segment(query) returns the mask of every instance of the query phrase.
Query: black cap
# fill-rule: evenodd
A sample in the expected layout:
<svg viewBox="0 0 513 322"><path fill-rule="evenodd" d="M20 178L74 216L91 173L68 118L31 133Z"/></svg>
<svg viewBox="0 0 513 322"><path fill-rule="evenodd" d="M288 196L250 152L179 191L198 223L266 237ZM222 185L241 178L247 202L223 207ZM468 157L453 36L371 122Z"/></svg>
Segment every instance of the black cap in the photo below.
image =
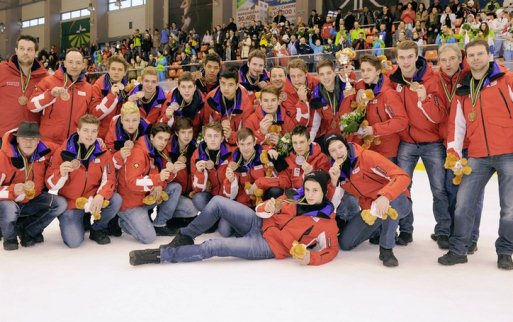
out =
<svg viewBox="0 0 513 322"><path fill-rule="evenodd" d="M34 122L22 121L19 126L15 134L18 137L37 137L37 138L41 137L39 130L39 126L37 122Z"/></svg>
<svg viewBox="0 0 513 322"><path fill-rule="evenodd" d="M308 181L315 181L319 183L323 192L324 196L326 196L329 182L330 178L329 174L324 171L313 171L315 172L311 172L305 176L304 180L303 185Z"/></svg>
<svg viewBox="0 0 513 322"><path fill-rule="evenodd" d="M327 134L324 139L324 143L323 146L325 154L329 156L329 153L328 148L331 142L334 141L340 141L345 145L349 152L349 145L344 137L339 134L335 133L330 133L332 134Z"/></svg>

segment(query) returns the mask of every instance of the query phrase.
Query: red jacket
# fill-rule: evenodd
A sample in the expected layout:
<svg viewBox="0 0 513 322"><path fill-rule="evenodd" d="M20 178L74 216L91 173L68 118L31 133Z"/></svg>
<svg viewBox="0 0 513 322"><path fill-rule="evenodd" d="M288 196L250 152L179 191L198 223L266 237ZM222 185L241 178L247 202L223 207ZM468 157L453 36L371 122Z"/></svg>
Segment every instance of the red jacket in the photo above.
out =
<svg viewBox="0 0 513 322"><path fill-rule="evenodd" d="M442 120L443 116L443 110L440 105L439 98L436 94L438 87L438 81L433 72L431 67L423 57L419 57L417 61L417 71L414 76L412 81L420 83L426 87L427 96L423 102L419 101L417 93L411 90L409 86L403 79L401 71L399 68L390 76L390 82L385 82L386 86L390 86L399 93L409 119L408 128L400 133L401 140L410 143L428 143L441 141L439 130L439 124Z"/></svg>
<svg viewBox="0 0 513 322"><path fill-rule="evenodd" d="M205 160L206 161L210 160L210 159L206 151L206 143L202 141L192 155L191 164L191 171L193 178L193 182L192 187L195 192L201 192L205 191L209 192L213 195L223 195L223 185L225 178L227 165L228 165L232 149L229 145L223 142L220 149L219 159L217 164L215 158L212 158L215 164L214 168L208 170L206 169L202 172L198 171L196 167L197 161Z"/></svg>
<svg viewBox="0 0 513 322"><path fill-rule="evenodd" d="M40 195L44 187L45 171L51 157L57 146L51 143L47 144L42 141L40 141L35 151L28 161L32 163L32 170L25 179L25 169L22 157L18 151L17 146L16 139L11 131L3 135L3 143L0 152L0 200L9 200L21 203L27 203L29 200L22 194L16 197L14 193L14 186L18 183L24 183L28 180L34 181L35 187L35 196Z"/></svg>
<svg viewBox="0 0 513 322"><path fill-rule="evenodd" d="M256 139L256 143L261 144L265 141L266 136L260 131L260 123L266 114L261 107L257 107L255 111L244 123L245 127L250 128L254 132ZM291 132L295 126L294 122L285 112L283 108L280 105L276 114L276 121L272 124L276 124L281 126L281 130L280 135L283 135L288 132Z"/></svg>
<svg viewBox="0 0 513 322"><path fill-rule="evenodd" d="M291 256L289 252L294 241L311 246L315 246L310 251L310 260L309 265L319 265L327 263L336 257L338 253L338 239L337 235L339 231L335 221L334 207L330 202L326 201L319 207L322 209L306 212L301 206L290 203L282 203L281 210L277 213L268 218L263 219L262 228L263 237L266 241L277 259L283 259ZM261 213L265 213L265 202L256 207L257 214ZM287 199L283 196L278 199Z"/></svg>
<svg viewBox="0 0 513 322"><path fill-rule="evenodd" d="M473 109L470 94L470 82L472 74L467 74L460 84L452 103L449 126L447 147L449 152L455 153L461 157L465 138L468 139L468 156L475 158L485 157L513 153L513 102L513 76L509 71L504 71L495 63L490 63L490 67L474 108Z"/></svg>
<svg viewBox="0 0 513 322"><path fill-rule="evenodd" d="M402 102L398 93L390 88L383 88L384 77L381 76L380 80L374 89L375 98L367 103L366 112L366 119L373 130L374 135L381 139L381 144L377 145L371 145L370 150L377 152L388 158L396 157L400 141L399 133L407 128L408 124L408 118ZM365 83L362 81L356 84L356 90L365 89ZM360 144L362 140L357 139L356 143Z"/></svg>
<svg viewBox="0 0 513 322"><path fill-rule="evenodd" d="M150 193L154 186L160 186L165 189L168 183L175 177L172 172L169 179L165 181L160 180L160 172L162 168L166 166L167 162L161 158L152 145L147 135L138 139L130 155L127 159L125 164L118 173L118 191L123 199L123 202L120 211L130 209L144 205L143 198Z"/></svg>
<svg viewBox="0 0 513 322"><path fill-rule="evenodd" d="M239 202L250 207L255 207L254 200L251 200L249 195L246 193L245 188L246 183L253 184L257 178L264 177L265 175L265 170L260 160L260 154L263 148L259 145L255 145L255 157L245 166L244 161L240 161L242 157L241 152L237 149L233 152L230 162L240 162L238 169L235 172L235 180L231 184L227 178L224 179L223 186L223 193L226 197Z"/></svg>
<svg viewBox="0 0 513 322"><path fill-rule="evenodd" d="M105 138L105 143L107 147L113 156L114 167L118 170L124 165L124 161L121 155L120 150L124 145L127 140L131 140L136 141L142 136L149 134L150 126L146 120L141 116L138 130L137 135L135 139L130 138L126 131L123 129L123 125L121 123L121 115L115 115L111 120L109 129Z"/></svg>
<svg viewBox="0 0 513 322"><path fill-rule="evenodd" d="M252 105L254 105L256 101L256 97L255 93L261 91L261 89L258 83L263 81L268 83L270 80L268 73L264 68L263 72L259 76L258 80L252 82L249 78L249 69L248 64L243 64L239 69L238 76L239 74L239 84L246 89Z"/></svg>
<svg viewBox="0 0 513 322"><path fill-rule="evenodd" d="M312 121L312 129L310 133L311 138L321 137L329 133L336 133L340 134L340 128L339 123L341 116L352 111L351 105L354 95L346 97L344 95L344 91L346 87L346 83L344 82L337 76L335 82L336 89L339 95L336 97L336 106L335 111L332 106L335 102L329 101L334 97L328 97L323 85L320 83L314 88L310 102L310 106L314 113Z"/></svg>
<svg viewBox="0 0 513 322"><path fill-rule="evenodd" d="M136 103L140 110L141 117L145 118L150 124L154 124L158 122L165 116L165 112L168 105L166 102L168 98L163 90L160 86L156 86L156 92L152 99L148 102L144 104L141 100L137 100ZM129 94L130 96L138 92L142 91L142 83L133 88Z"/></svg>
<svg viewBox="0 0 513 322"><path fill-rule="evenodd" d="M314 112L310 108L309 102L300 101L296 90L292 84L290 80L287 80L283 86L283 90L286 95L286 99L282 103L283 108L284 106L286 112L296 123L296 125L305 125L310 129L312 125L312 121ZM318 78L307 74L306 85L309 91L311 92L319 82Z"/></svg>
<svg viewBox="0 0 513 322"><path fill-rule="evenodd" d="M44 77L48 76L46 69L40 63L35 60L32 66L29 83L24 94L22 91L20 80L20 71L18 67L17 56L13 55L10 60L0 63L0 96L2 99L2 112L9 117L0 118L0 136L2 136L9 130L17 128L22 120L35 121L39 123L40 119L39 114L30 113L26 107L18 103L19 97L24 96L28 99L31 97L32 93L36 86ZM25 76L23 81L26 81Z"/></svg>
<svg viewBox="0 0 513 322"><path fill-rule="evenodd" d="M288 168L279 173L277 177L261 177L256 180L257 186L262 189L266 190L273 187L278 187L282 189L293 188L299 188L303 185L304 173L301 166L296 163L296 155L294 151L291 151L289 155L285 159ZM308 163L313 167L313 171L322 170L328 172L330 167L329 159L321 150L320 146L316 143L312 143L310 149L310 153L306 161Z"/></svg>
<svg viewBox="0 0 513 322"><path fill-rule="evenodd" d="M46 173L46 185L50 194L57 194L66 198L68 202L68 209L76 209L76 199L80 197L90 197L99 194L103 196L105 200L109 200L112 196L114 192L116 182L115 173L112 161L112 156L109 151L101 147L98 141L95 144L94 151L86 162L81 160L80 167L64 176L61 176L60 169L60 165L65 161L70 161L77 158L78 148L78 136L75 132L68 140L57 149L51 160L51 163Z"/></svg>
<svg viewBox="0 0 513 322"><path fill-rule="evenodd" d="M193 122L194 135L196 138L201 131L203 115L205 112L203 94L197 89L190 104L186 106L181 107L180 110L175 111L173 116L169 119L164 112L161 122L167 123L174 131L176 122L183 117L189 117ZM177 87L170 93L170 98L169 105L174 104L181 106L183 99Z"/></svg>
<svg viewBox="0 0 513 322"><path fill-rule="evenodd" d="M236 145L236 141L237 131L244 126L244 122L253 114L254 110L253 105L248 96L246 89L239 85L234 101L234 106L227 112L223 102L221 91L219 87L208 94L205 101L204 112L202 112L202 125L206 125L212 121L220 122L225 119L230 119L230 123L232 131L231 136L226 141L231 145Z"/></svg>
<svg viewBox="0 0 513 322"><path fill-rule="evenodd" d="M193 155L196 150L196 141L193 139L188 145L186 150L182 151L183 155L186 159L186 168L176 173L176 175L173 181L179 183L182 187L182 194L189 197L189 194L192 190L192 173L191 160ZM169 154L172 162L175 163L181 155L180 149L177 136L175 134L171 139L169 143Z"/></svg>
<svg viewBox="0 0 513 322"><path fill-rule="evenodd" d="M342 196L342 190L358 198L361 209L370 209L372 202L380 196L386 196L391 202L403 193L408 193L407 190L411 180L407 173L385 157L373 151L365 150L360 146L354 143L350 143L349 159L351 163L349 179L343 172L341 174L340 183L335 192L336 194L340 193ZM334 186L330 185L330 191ZM329 197L332 198L329 193Z"/></svg>
<svg viewBox="0 0 513 322"><path fill-rule="evenodd" d="M124 90L119 92L118 95L114 95L111 90L111 84L109 74L104 74L94 84L92 87L93 91L93 100L91 104L91 113L101 120L99 131L99 137L105 139L110 126L110 122L114 116L119 114L122 106L127 100L127 94ZM127 82L124 78L122 83L126 86Z"/></svg>
<svg viewBox="0 0 513 322"><path fill-rule="evenodd" d="M34 113L42 113L41 118L40 131L43 139L48 140L59 145L66 141L69 136L76 131L80 117L91 112L90 108L92 100L92 86L87 83L83 74L80 75L77 82L73 86L71 80L67 80L66 87L71 86L68 90L70 97L66 102L59 97L52 97L51 90L55 87L63 87L65 75L64 67L60 67L53 75L47 77L40 81L33 93L27 106L30 111Z"/></svg>

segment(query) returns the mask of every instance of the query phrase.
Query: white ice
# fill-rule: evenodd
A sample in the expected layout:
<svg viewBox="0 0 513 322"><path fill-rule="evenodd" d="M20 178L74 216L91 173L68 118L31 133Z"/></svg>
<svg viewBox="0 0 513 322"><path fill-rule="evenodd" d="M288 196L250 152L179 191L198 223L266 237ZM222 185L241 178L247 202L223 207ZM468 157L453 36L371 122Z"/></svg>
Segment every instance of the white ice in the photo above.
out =
<svg viewBox="0 0 513 322"><path fill-rule="evenodd" d="M499 203L497 177L493 177L487 187L478 250L466 264L449 267L440 266L436 259L444 253L429 237L433 229L432 200L426 173L416 171L413 189L415 220L414 242L406 247L395 247L395 253L401 264L396 268L385 268L378 259L378 247L366 242L351 252L341 252L333 262L319 267L301 267L293 259L250 261L231 258L217 258L195 263L151 265L132 267L128 265L128 252L133 249L154 248L171 240L162 236L152 245L141 245L126 235L113 239L111 245L101 246L87 239L79 249L69 249L62 243L57 221L45 230L45 244L10 252L0 250L0 322L62 321L291 321L513 321L513 272L500 271L497 267L494 243L498 232ZM212 234L199 239L213 238L218 235Z"/></svg>

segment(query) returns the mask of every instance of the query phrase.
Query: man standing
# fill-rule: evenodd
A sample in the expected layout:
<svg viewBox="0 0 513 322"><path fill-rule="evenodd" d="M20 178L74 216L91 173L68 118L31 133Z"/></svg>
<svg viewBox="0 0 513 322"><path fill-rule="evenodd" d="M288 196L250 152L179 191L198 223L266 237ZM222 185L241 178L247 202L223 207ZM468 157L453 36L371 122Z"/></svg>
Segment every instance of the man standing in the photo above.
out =
<svg viewBox="0 0 513 322"><path fill-rule="evenodd" d="M36 84L42 79L48 75L44 67L35 59L38 49L38 45L37 41L34 37L27 35L21 35L17 41L17 45L15 49L16 54L9 59L0 64L0 97L2 97L2 112L9 117L0 118L0 138L8 131L17 127L22 120L39 121L39 115L31 113L26 108L28 101L31 96Z"/></svg>
<svg viewBox="0 0 513 322"><path fill-rule="evenodd" d="M0 155L0 227L4 237L3 246L5 250L18 250L17 229L23 247L29 247L44 241L42 232L52 221L66 209L66 202L64 198L51 195L42 191L44 187L44 179L46 167L51 156L55 149L56 145L48 145L39 140L40 136L38 123L34 122L22 122L16 132L5 133Z"/></svg>
<svg viewBox="0 0 513 322"><path fill-rule="evenodd" d="M458 191L454 222L454 233L450 238L449 252L438 259L441 265L452 265L467 262L467 246L471 235L476 214L475 209L480 199L475 197L480 195L494 172L498 173L500 203L501 207L499 225L499 236L495 244L498 257L498 269L513 270L512 254L513 250L513 200L511 196L511 183L513 179L513 120L511 114L512 104L510 90L513 85L513 75L502 71L496 63L488 61L490 50L487 42L483 40L475 40L466 45L467 58L471 71L461 82L452 104L448 136L448 152L458 159L462 157L463 141L468 139L468 165L472 168L472 172L463 178ZM461 161L457 161L455 167L461 168Z"/></svg>
<svg viewBox="0 0 513 322"><path fill-rule="evenodd" d="M57 144L62 144L71 134L75 132L80 118L89 111L89 108L92 101L92 86L85 80L84 60L80 51L74 47L67 50L63 66L56 71L54 75L45 78L39 82L28 103L27 108L34 113L41 113L41 132L42 138Z"/></svg>

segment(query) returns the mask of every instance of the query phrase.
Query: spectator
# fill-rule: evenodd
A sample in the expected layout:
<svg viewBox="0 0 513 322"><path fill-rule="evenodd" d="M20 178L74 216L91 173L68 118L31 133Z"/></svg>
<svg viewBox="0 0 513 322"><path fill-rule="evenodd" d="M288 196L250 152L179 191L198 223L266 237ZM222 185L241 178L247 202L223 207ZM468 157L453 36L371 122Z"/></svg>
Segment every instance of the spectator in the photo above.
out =
<svg viewBox="0 0 513 322"><path fill-rule="evenodd" d="M358 17L359 23L361 25L367 26L369 25L373 25L374 23L374 19L372 14L369 10L367 6L363 7L362 11L359 15L359 19Z"/></svg>
<svg viewBox="0 0 513 322"><path fill-rule="evenodd" d="M231 30L235 33L237 30L237 26L234 21L234 17L230 18L230 22L229 23L226 27L227 30Z"/></svg>
<svg viewBox="0 0 513 322"><path fill-rule="evenodd" d="M241 59L246 59L248 58L251 47L252 42L250 37L249 34L245 33L244 34L244 38L242 41L242 45L240 55Z"/></svg>
<svg viewBox="0 0 513 322"><path fill-rule="evenodd" d="M412 8L412 6L411 2L407 4L407 8L401 13L401 22L402 20L405 24L407 29L412 29L413 25L413 23L415 20L416 16L415 12Z"/></svg>
<svg viewBox="0 0 513 322"><path fill-rule="evenodd" d="M456 15L453 13L451 8L448 4L445 8L445 10L442 14L440 18L440 21L442 25L445 25L454 30L455 28Z"/></svg>
<svg viewBox="0 0 513 322"><path fill-rule="evenodd" d="M321 21L319 15L318 16L316 9L312 10L308 20L308 26L311 28L313 28L314 25L319 25Z"/></svg>
<svg viewBox="0 0 513 322"><path fill-rule="evenodd" d="M159 29L154 29L152 40L152 44L154 51L152 52L156 53L160 46L160 34Z"/></svg>
<svg viewBox="0 0 513 322"><path fill-rule="evenodd" d="M361 33L362 34L366 34L364 29L360 28L360 26L358 22L354 22L354 28L351 30L350 35L350 40L352 44L354 41L359 39Z"/></svg>
<svg viewBox="0 0 513 322"><path fill-rule="evenodd" d="M352 12L353 11L348 11L347 15L344 18L344 25L346 30L352 30L353 26L356 28L356 19ZM357 36L356 37L357 39Z"/></svg>
<svg viewBox="0 0 513 322"><path fill-rule="evenodd" d="M273 18L273 22L275 23L283 26L287 20L285 16L283 15L283 11L280 9L275 17Z"/></svg>
<svg viewBox="0 0 513 322"><path fill-rule="evenodd" d="M162 50L166 47L169 42L169 38L170 34L169 25L167 22L165 26L161 31L160 34L160 49L162 49Z"/></svg>
<svg viewBox="0 0 513 322"><path fill-rule="evenodd" d="M368 45L364 37L365 37L365 35L364 33L360 33L358 39L354 40L352 43L352 47L355 51L357 50L361 50L368 49Z"/></svg>
<svg viewBox="0 0 513 322"><path fill-rule="evenodd" d="M421 28L425 29L428 16L428 12L426 9L425 4L421 2L418 7L418 9L416 13L416 21L420 22L420 24Z"/></svg>
<svg viewBox="0 0 513 322"><path fill-rule="evenodd" d="M435 40L438 34L440 27L440 22L437 7L433 7L430 12L428 16L428 18L426 22L427 32L427 37L428 43L434 43Z"/></svg>
<svg viewBox="0 0 513 322"><path fill-rule="evenodd" d="M202 42L201 42L203 45L208 44L210 44L211 41L213 41L213 37L210 31L211 30L206 30L206 31L202 39Z"/></svg>
<svg viewBox="0 0 513 322"><path fill-rule="evenodd" d="M442 25L441 30L439 34L436 39L435 44L440 45L452 43L457 43L457 42L456 38L452 29L445 25Z"/></svg>

